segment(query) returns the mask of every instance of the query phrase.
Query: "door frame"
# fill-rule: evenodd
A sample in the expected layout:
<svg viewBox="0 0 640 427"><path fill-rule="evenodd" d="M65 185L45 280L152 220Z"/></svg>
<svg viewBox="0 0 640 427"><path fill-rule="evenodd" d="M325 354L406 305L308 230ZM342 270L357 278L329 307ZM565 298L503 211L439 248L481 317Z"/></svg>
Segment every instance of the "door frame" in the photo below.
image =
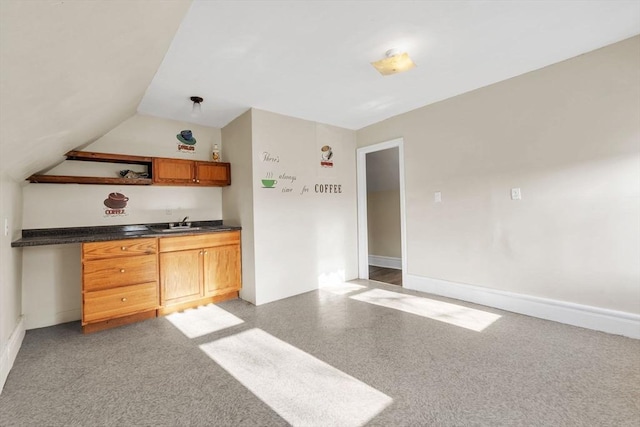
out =
<svg viewBox="0 0 640 427"><path fill-rule="evenodd" d="M399 151L399 178L400 204L402 277L403 287L406 282L405 277L407 273L406 226L405 191L404 141L402 137L391 140L363 147L357 149L357 196L358 232L358 270L360 279L369 279L368 223L367 214L367 193L366 170L366 155L369 153L397 147Z"/></svg>

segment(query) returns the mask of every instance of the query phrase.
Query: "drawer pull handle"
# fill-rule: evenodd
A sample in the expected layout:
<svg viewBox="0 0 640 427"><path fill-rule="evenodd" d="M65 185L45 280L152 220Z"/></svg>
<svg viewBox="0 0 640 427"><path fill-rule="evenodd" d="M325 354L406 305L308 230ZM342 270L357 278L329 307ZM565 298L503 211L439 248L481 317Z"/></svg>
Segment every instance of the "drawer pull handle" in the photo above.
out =
<svg viewBox="0 0 640 427"><path fill-rule="evenodd" d="M126 251L127 247L126 249L126 246L122 246L121 249L122 251Z"/></svg>
<svg viewBox="0 0 640 427"><path fill-rule="evenodd" d="M124 273L125 271L125 269L120 269L120 273Z"/></svg>
<svg viewBox="0 0 640 427"><path fill-rule="evenodd" d="M121 300L122 302L126 302L127 300L127 298L122 298Z"/></svg>

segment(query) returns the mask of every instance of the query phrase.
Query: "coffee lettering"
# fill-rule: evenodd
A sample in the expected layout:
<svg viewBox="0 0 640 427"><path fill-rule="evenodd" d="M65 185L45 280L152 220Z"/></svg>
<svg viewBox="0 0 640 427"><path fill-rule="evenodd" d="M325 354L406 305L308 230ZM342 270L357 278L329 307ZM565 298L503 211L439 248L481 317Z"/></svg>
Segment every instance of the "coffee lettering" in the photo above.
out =
<svg viewBox="0 0 640 427"><path fill-rule="evenodd" d="M315 193L330 194L337 194L342 193L342 188L341 184L316 184L315 187Z"/></svg>

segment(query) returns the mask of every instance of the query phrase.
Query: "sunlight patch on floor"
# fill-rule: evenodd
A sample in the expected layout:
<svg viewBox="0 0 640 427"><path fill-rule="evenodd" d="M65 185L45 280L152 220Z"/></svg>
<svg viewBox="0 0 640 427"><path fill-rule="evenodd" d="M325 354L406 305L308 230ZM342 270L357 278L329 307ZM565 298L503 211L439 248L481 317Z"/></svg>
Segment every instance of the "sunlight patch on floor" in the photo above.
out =
<svg viewBox="0 0 640 427"><path fill-rule="evenodd" d="M359 426L366 423L379 413L393 401L390 397L299 349L259 329L251 329L199 346L202 350L289 423L295 426Z"/></svg>
<svg viewBox="0 0 640 427"><path fill-rule="evenodd" d="M416 296L378 289L375 289L349 297L352 299L402 311L413 314L448 323L453 325L480 332L501 317L500 315L458 305Z"/></svg>
<svg viewBox="0 0 640 427"><path fill-rule="evenodd" d="M320 290L332 293L338 295L344 295L355 291L359 291L366 288L366 286L354 284L355 283L338 282L340 283L333 283L321 284L319 287Z"/></svg>
<svg viewBox="0 0 640 427"><path fill-rule="evenodd" d="M185 335L189 338L194 338L209 334L233 326L244 323L244 321L219 307L209 303L209 305L203 306L193 309L188 309L183 312L179 312L173 313L164 317L169 321Z"/></svg>

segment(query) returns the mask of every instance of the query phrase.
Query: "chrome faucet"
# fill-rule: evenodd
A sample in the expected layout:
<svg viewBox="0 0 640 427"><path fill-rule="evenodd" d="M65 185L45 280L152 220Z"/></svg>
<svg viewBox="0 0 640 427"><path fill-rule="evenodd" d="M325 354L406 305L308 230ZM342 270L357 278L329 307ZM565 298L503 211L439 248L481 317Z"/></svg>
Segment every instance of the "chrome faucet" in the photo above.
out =
<svg viewBox="0 0 640 427"><path fill-rule="evenodd" d="M179 222L178 226L186 226L187 224L186 222L189 217L187 216L185 216L183 220Z"/></svg>

